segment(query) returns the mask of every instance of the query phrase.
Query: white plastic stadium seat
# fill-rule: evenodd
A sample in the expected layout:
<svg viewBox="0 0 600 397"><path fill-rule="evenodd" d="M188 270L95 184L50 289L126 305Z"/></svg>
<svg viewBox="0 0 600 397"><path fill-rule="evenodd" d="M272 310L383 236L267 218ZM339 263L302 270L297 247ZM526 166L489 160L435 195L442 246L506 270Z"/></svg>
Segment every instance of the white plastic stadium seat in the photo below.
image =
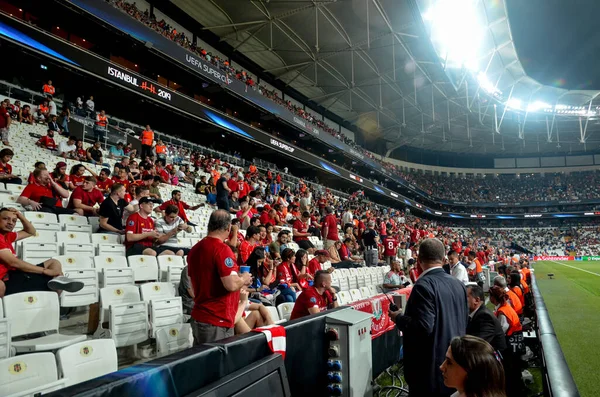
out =
<svg viewBox="0 0 600 397"><path fill-rule="evenodd" d="M11 321L11 336L15 337L37 333L56 331L56 333L30 339L12 342L12 346L19 352L50 351L87 339L85 335L65 335L58 333L60 311L58 293L46 291L33 291L8 295L3 298L5 317Z"/></svg>
<svg viewBox="0 0 600 397"><path fill-rule="evenodd" d="M98 255L93 260L99 278L101 287L115 286L120 285L133 285L135 281L133 269L129 268L126 257L124 256Z"/></svg>
<svg viewBox="0 0 600 397"><path fill-rule="evenodd" d="M57 390L65 387L65 379L58 379L58 373L54 354L47 352L21 355L0 360L0 392L0 396L32 396Z"/></svg>
<svg viewBox="0 0 600 397"><path fill-rule="evenodd" d="M98 244L120 244L121 242L120 236L115 234L101 233L96 233L91 235L92 241L93 243Z"/></svg>
<svg viewBox="0 0 600 397"><path fill-rule="evenodd" d="M51 213L31 211L25 211L24 214L25 218L31 222L50 223L58 223L58 220L56 215Z"/></svg>
<svg viewBox="0 0 600 397"><path fill-rule="evenodd" d="M11 340L10 327L9 320L4 318L0 317L0 359L7 358L11 353L10 347L11 345Z"/></svg>
<svg viewBox="0 0 600 397"><path fill-rule="evenodd" d="M64 255L86 255L90 257L94 257L95 251L94 246L91 242L90 233L74 232L57 232L57 242L62 245L62 251Z"/></svg>
<svg viewBox="0 0 600 397"><path fill-rule="evenodd" d="M98 244L97 247L97 255L106 255L121 256L125 256L126 254L126 250L124 245L122 244L118 244L114 243L116 244Z"/></svg>
<svg viewBox="0 0 600 397"><path fill-rule="evenodd" d="M276 307L272 306L265 306L268 311L269 311L271 318L275 324L279 324L284 323L287 321L284 319L280 319L278 310Z"/></svg>
<svg viewBox="0 0 600 397"><path fill-rule="evenodd" d="M185 265L183 261L183 257L178 256L174 255L163 255L157 257L158 267L159 267L160 275L159 280L179 282L181 271ZM178 274L180 275L174 279L169 280L169 276L171 273L174 277ZM169 270L172 269L172 272Z"/></svg>
<svg viewBox="0 0 600 397"><path fill-rule="evenodd" d="M22 247L22 256L24 261L31 263L36 265L45 261L55 256L59 256L59 247L58 243L40 243L33 241L24 241Z"/></svg>
<svg viewBox="0 0 600 397"><path fill-rule="evenodd" d="M341 305L345 305L351 303L352 299L352 298L349 292L344 290L343 290L337 293L337 295L339 300L339 304Z"/></svg>
<svg viewBox="0 0 600 397"><path fill-rule="evenodd" d="M92 379L114 372L118 370L118 362L117 351L115 343L112 339L92 339L75 344L58 350L56 356L61 373L66 380L66 387Z"/></svg>
<svg viewBox="0 0 600 397"><path fill-rule="evenodd" d="M116 347L134 345L148 339L148 312L146 302L141 301L138 287L132 285L128 286L105 287L100 290L101 309L100 312L100 323L95 336L101 338L108 337L112 338L115 342ZM109 322L109 329L102 328L103 323L108 320Z"/></svg>
<svg viewBox="0 0 600 397"><path fill-rule="evenodd" d="M68 215L64 214L62 215L58 215L58 219L60 224L63 225L88 225L88 220L85 216L73 215Z"/></svg>
<svg viewBox="0 0 600 397"><path fill-rule="evenodd" d="M359 288L361 295L363 299L368 298L372 296L370 291L368 287L364 286Z"/></svg>
<svg viewBox="0 0 600 397"><path fill-rule="evenodd" d="M90 235L92 234L92 225L65 224L67 225L64 225L64 231L84 233Z"/></svg>
<svg viewBox="0 0 600 397"><path fill-rule="evenodd" d="M373 296L378 295L378 293L377 288L375 284L371 284L373 285L369 285L368 288L370 292L370 295Z"/></svg>
<svg viewBox="0 0 600 397"><path fill-rule="evenodd" d="M158 265L156 257L145 255L135 255L127 257L129 265L134 271L134 275L135 281L154 281L158 280Z"/></svg>
<svg viewBox="0 0 600 397"><path fill-rule="evenodd" d="M167 355L177 351L183 350L192 347L193 343L193 334L191 329L191 325L186 323L187 324L180 324L169 327L163 327L156 330L156 338L157 356L159 357Z"/></svg>
<svg viewBox="0 0 600 397"><path fill-rule="evenodd" d="M73 293L63 291L60 296L61 307L71 307L86 306L90 304L98 302L98 277L97 272L93 267L92 257L72 255L74 256L64 255L52 258L60 262L64 273L68 274L69 278L74 280L83 282L84 286L81 290Z"/></svg>
<svg viewBox="0 0 600 397"><path fill-rule="evenodd" d="M153 337L158 328L175 326L179 324L183 324L183 310L181 297L175 297L175 291L172 284L166 282L162 283L159 282L155 283L146 283L141 285L140 288L142 299L149 304L151 328L151 333Z"/></svg>
<svg viewBox="0 0 600 397"><path fill-rule="evenodd" d="M294 303L290 302L285 302L277 306L277 309L279 313L279 318L288 321L290 318L294 305Z"/></svg>
<svg viewBox="0 0 600 397"><path fill-rule="evenodd" d="M359 289L352 289L349 291L352 301L352 303L358 301L362 299L361 293L360 293Z"/></svg>

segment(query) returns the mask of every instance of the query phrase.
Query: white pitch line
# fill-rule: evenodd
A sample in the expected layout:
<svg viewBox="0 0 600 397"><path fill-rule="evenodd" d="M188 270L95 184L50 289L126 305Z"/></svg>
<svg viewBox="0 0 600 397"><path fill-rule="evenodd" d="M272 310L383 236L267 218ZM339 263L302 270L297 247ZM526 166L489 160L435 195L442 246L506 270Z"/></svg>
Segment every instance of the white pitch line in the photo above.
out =
<svg viewBox="0 0 600 397"><path fill-rule="evenodd" d="M578 268L574 266L569 265L554 261L549 261L556 264L557 264L574 269L591 274L595 275L599 277L600 277L600 274L586 270Z"/></svg>

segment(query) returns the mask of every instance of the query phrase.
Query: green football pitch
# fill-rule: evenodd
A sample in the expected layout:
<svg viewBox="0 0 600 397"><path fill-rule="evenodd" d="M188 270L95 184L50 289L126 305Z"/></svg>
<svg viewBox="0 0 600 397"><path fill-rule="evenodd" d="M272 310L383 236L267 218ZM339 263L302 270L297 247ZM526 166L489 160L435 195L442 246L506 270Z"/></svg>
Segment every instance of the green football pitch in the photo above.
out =
<svg viewBox="0 0 600 397"><path fill-rule="evenodd" d="M598 375L600 371L600 261L541 261L534 263L535 275L537 283L546 305L557 336L575 381L582 396L598 396ZM549 278L548 273L554 273L553 279Z"/></svg>

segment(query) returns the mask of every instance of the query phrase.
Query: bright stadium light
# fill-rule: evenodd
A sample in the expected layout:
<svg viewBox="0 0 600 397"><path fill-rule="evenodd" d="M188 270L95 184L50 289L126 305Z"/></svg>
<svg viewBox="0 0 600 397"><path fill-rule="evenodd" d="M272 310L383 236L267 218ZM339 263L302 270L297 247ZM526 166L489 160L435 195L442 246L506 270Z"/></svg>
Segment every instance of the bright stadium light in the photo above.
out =
<svg viewBox="0 0 600 397"><path fill-rule="evenodd" d="M502 92L495 87L494 84L491 83L487 77L483 72L479 72L477 78L481 88L483 89L490 94L494 96L498 96L502 94Z"/></svg>
<svg viewBox="0 0 600 397"><path fill-rule="evenodd" d="M517 110L522 110L522 101L519 99L515 98L511 98L506 102L506 106L509 108Z"/></svg>
<svg viewBox="0 0 600 397"><path fill-rule="evenodd" d="M484 34L484 30L477 16L476 10L477 0L438 0L424 15L424 20L429 23L431 39L438 51L439 56L446 62L446 67L461 68L465 67L473 71L479 71L478 54Z"/></svg>
<svg viewBox="0 0 600 397"><path fill-rule="evenodd" d="M549 104L541 101L534 101L536 102L529 103L527 107L527 111L530 112L535 112L544 109L552 109L552 105Z"/></svg>

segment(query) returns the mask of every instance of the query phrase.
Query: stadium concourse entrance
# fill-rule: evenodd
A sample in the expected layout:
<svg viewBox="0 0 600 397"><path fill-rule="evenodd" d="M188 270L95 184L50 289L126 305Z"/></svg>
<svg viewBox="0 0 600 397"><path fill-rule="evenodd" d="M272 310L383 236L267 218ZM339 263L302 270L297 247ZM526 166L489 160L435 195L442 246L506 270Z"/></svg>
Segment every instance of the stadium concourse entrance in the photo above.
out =
<svg viewBox="0 0 600 397"><path fill-rule="evenodd" d="M284 323L287 338L285 360L271 352L262 333L252 333L192 348L155 360L121 370L117 372L52 393L48 396L162 396L192 396L213 395L208 392L216 387L224 388L218 395L233 395L248 396L252 395L295 396L328 396L328 367L330 336L326 331L327 318L334 313L342 315L345 310L354 314L359 312L346 306ZM392 329L371 340L373 367L371 373L373 379L386 368L396 363L399 359L401 340L396 329ZM244 384L244 390L230 383ZM268 393L255 394L261 390L272 391ZM265 384L257 384L262 378ZM253 392L246 395L243 390ZM279 391L273 395L273 390Z"/></svg>

